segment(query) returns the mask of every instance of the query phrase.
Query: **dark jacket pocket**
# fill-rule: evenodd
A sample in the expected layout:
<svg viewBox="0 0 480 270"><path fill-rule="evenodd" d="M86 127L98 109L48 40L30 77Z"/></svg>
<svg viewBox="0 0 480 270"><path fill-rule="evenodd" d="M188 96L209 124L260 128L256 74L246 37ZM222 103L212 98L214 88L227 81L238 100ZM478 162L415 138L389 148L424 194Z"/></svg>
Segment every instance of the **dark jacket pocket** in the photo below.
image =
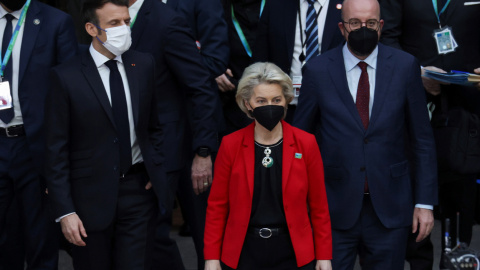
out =
<svg viewBox="0 0 480 270"><path fill-rule="evenodd" d="M409 170L408 161L404 161L390 166L391 176L394 178L402 176L408 173Z"/></svg>

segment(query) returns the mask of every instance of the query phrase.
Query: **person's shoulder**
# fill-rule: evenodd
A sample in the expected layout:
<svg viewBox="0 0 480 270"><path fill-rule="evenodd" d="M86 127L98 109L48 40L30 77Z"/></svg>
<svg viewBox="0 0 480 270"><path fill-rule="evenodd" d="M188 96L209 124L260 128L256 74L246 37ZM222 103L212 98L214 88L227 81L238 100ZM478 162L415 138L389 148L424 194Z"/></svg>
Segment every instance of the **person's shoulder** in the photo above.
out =
<svg viewBox="0 0 480 270"><path fill-rule="evenodd" d="M90 54L88 50L87 51L72 57L66 61L52 68L53 71L58 72L65 72L70 71L70 70L79 68L90 56Z"/></svg>
<svg viewBox="0 0 480 270"><path fill-rule="evenodd" d="M293 126L285 122L284 124L284 128L290 129L297 143L299 142L305 144L309 144L315 141L315 136L312 134L303 130Z"/></svg>
<svg viewBox="0 0 480 270"><path fill-rule="evenodd" d="M31 11L32 7L37 9L42 15L46 15L48 17L44 17L53 20L64 20L71 17L70 16L70 15L65 12L61 10L44 3L37 1L32 1L31 7L29 8L29 12Z"/></svg>
<svg viewBox="0 0 480 270"><path fill-rule="evenodd" d="M383 55L387 57L392 57L396 60L395 61L396 64L403 63L408 62L406 63L416 62L416 58L412 55L407 52L404 51L390 46L379 43L378 47L379 51L379 55Z"/></svg>

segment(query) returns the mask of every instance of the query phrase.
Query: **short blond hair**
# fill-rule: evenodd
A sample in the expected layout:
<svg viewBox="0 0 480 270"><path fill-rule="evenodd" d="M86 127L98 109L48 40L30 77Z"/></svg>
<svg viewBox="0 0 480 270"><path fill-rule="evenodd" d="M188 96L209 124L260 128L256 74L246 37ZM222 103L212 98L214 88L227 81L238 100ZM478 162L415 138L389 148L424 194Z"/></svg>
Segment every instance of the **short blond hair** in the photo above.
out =
<svg viewBox="0 0 480 270"><path fill-rule="evenodd" d="M246 113L248 117L253 118L250 114L248 109L245 104L245 101L248 101L252 97L254 88L261 84L276 84L280 85L287 104L289 104L293 99L293 87L291 78L278 67L275 64L267 62L257 62L247 67L244 72L239 82L236 97L236 101L241 110Z"/></svg>

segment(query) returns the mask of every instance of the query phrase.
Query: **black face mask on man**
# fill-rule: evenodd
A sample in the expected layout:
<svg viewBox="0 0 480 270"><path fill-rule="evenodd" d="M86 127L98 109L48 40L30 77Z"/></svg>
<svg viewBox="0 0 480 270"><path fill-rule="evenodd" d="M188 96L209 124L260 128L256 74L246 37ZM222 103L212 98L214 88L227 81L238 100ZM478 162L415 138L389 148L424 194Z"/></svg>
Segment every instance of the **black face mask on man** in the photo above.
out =
<svg viewBox="0 0 480 270"><path fill-rule="evenodd" d="M274 105L267 105L263 106L257 107L253 110L252 114L256 121L257 120L259 124L266 128L267 130L272 131L279 122L283 117L285 114L285 108L284 106Z"/></svg>
<svg viewBox="0 0 480 270"><path fill-rule="evenodd" d="M378 35L377 30L370 29L364 26L354 31L349 32L348 39L348 44L353 53L358 56L369 56L376 47L378 43Z"/></svg>
<svg viewBox="0 0 480 270"><path fill-rule="evenodd" d="M16 11L21 9L24 5L26 2L26 0L1 0L0 2L8 9L12 11Z"/></svg>

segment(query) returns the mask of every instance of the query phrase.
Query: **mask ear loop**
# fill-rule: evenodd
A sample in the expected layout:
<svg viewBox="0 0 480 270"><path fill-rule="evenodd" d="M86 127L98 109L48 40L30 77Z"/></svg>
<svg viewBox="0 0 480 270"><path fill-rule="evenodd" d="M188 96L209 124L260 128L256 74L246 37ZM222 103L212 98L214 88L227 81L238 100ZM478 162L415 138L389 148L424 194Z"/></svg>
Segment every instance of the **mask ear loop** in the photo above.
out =
<svg viewBox="0 0 480 270"><path fill-rule="evenodd" d="M93 23L91 23L99 29L105 32L107 32L107 30L105 29L103 29L96 24ZM103 46L105 43L101 41L98 37L98 36L95 37Z"/></svg>

